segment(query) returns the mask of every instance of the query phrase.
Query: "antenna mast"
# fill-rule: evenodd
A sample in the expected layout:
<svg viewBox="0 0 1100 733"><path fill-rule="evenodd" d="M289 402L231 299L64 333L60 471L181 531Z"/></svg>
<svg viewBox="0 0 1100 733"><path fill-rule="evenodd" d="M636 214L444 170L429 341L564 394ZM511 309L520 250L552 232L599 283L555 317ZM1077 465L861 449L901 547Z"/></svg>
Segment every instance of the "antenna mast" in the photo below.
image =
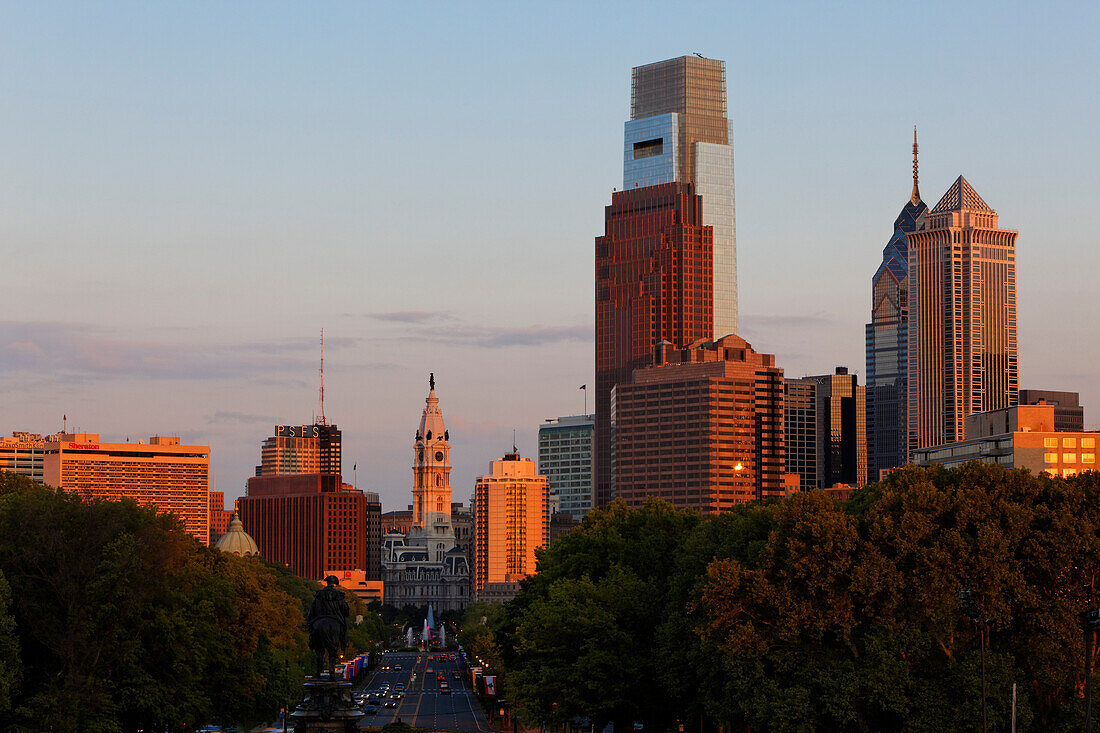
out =
<svg viewBox="0 0 1100 733"><path fill-rule="evenodd" d="M321 412L320 421L321 425L327 425L324 409L324 367L323 344L323 328L321 329L320 344L320 408Z"/></svg>

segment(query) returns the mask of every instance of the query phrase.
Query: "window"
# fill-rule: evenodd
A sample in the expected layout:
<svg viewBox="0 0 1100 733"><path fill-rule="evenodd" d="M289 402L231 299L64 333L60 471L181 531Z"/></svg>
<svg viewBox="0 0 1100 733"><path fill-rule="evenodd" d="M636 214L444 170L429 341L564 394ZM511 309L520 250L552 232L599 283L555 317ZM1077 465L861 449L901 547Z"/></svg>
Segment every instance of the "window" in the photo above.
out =
<svg viewBox="0 0 1100 733"><path fill-rule="evenodd" d="M1062 453L1062 463L1077 463L1077 457L1076 453Z"/></svg>
<svg viewBox="0 0 1100 733"><path fill-rule="evenodd" d="M1063 438L1062 443L1062 448L1076 448L1076 438Z"/></svg>
<svg viewBox="0 0 1100 733"><path fill-rule="evenodd" d="M1063 477L1069 477L1073 476L1077 474L1077 469L1063 469Z"/></svg>
<svg viewBox="0 0 1100 733"><path fill-rule="evenodd" d="M1081 438L1081 448L1095 448L1095 438L1088 437L1090 438Z"/></svg>
<svg viewBox="0 0 1100 733"><path fill-rule="evenodd" d="M633 148L633 159L636 160L651 157L659 156L663 154L663 138L658 138L634 143Z"/></svg>
<svg viewBox="0 0 1100 733"><path fill-rule="evenodd" d="M1095 453L1081 453L1081 463L1090 464L1095 464Z"/></svg>
<svg viewBox="0 0 1100 733"><path fill-rule="evenodd" d="M1044 448L1058 448L1058 440L1056 437L1044 438Z"/></svg>
<svg viewBox="0 0 1100 733"><path fill-rule="evenodd" d="M1056 453L1046 453L1044 456L1044 461L1047 463L1057 463L1058 457Z"/></svg>

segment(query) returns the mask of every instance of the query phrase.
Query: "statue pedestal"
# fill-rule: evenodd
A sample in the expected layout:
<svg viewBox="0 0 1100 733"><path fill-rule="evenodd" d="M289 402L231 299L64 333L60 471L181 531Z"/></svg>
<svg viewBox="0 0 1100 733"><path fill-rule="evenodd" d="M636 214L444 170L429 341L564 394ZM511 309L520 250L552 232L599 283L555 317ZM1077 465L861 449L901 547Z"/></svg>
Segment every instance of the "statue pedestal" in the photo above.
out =
<svg viewBox="0 0 1100 733"><path fill-rule="evenodd" d="M294 733L356 733L364 713L355 703L352 694L352 684L344 680L326 676L308 677L304 685L305 693L304 698L289 716L294 725Z"/></svg>

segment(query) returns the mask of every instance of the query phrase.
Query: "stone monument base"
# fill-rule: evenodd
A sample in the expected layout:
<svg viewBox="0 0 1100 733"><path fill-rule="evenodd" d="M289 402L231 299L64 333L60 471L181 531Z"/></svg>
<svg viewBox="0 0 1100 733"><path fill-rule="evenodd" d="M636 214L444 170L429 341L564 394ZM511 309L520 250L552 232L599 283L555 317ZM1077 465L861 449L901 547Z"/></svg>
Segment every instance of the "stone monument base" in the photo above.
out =
<svg viewBox="0 0 1100 733"><path fill-rule="evenodd" d="M356 733L364 713L356 704L352 696L352 684L344 680L325 675L307 678L304 685L305 691L304 698L289 716L294 725L293 733Z"/></svg>

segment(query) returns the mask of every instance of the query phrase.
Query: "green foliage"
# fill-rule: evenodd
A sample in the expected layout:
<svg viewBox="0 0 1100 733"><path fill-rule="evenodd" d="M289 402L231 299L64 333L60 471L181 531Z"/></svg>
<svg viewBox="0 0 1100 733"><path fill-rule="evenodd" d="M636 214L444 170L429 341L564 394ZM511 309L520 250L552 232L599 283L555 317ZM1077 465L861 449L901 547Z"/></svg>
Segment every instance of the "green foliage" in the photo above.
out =
<svg viewBox="0 0 1100 733"><path fill-rule="evenodd" d="M468 613L461 636L464 646L500 661L505 692L531 721L559 722L576 716L624 727L637 720L652 728L675 728L678 714L688 730L697 729L700 715L733 731L912 731L977 730L981 725L983 634L987 712L991 729L1007 728L1012 684L1017 683L1019 730L1072 730L1081 726L1083 640L1076 614L1100 602L1100 473L1085 473L1066 481L976 463L957 470L907 468L859 492L845 505L814 491L780 501L748 505L711 519L676 511L657 501L635 511L617 504L589 516L581 527L539 555L539 573L525 581L517 598L479 624Z"/></svg>
<svg viewBox="0 0 1100 733"><path fill-rule="evenodd" d="M17 636L15 632L15 620L10 614L11 593L10 588L2 572L0 572L0 716L10 715L13 699L17 691L22 673Z"/></svg>
<svg viewBox="0 0 1100 733"><path fill-rule="evenodd" d="M258 559L229 556L205 547L179 530L177 521L130 502L87 502L4 473L0 499L0 569L11 588L11 616L0 613L0 620L13 620L23 662L21 686L3 720L35 729L85 731L186 730L211 720L227 722L269 719L288 700L301 679L296 663L306 645L300 605L280 587L280 577ZM12 627L0 622L0 669L7 669L8 659L4 630ZM0 691L7 676L0 672Z"/></svg>

